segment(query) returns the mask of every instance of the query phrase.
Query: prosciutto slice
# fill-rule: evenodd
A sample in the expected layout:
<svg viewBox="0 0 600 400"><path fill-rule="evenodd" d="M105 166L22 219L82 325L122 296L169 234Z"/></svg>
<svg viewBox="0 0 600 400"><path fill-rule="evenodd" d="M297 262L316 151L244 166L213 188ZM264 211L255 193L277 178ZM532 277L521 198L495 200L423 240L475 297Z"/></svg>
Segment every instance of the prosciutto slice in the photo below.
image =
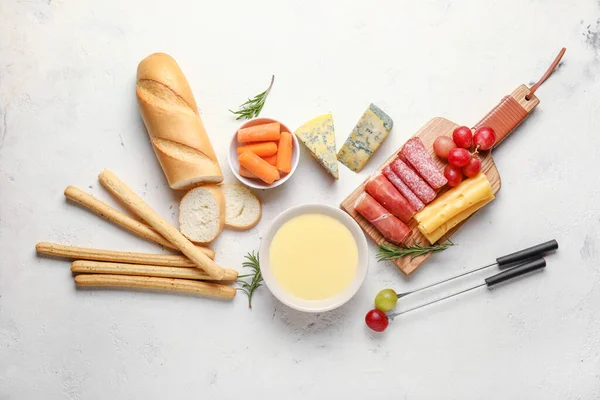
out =
<svg viewBox="0 0 600 400"><path fill-rule="evenodd" d="M416 212L407 200L384 175L378 175L369 180L365 186L365 190L386 209L395 216L399 218L403 222L408 222Z"/></svg>
<svg viewBox="0 0 600 400"><path fill-rule="evenodd" d="M354 209L366 219L389 241L395 243L404 243L410 233L410 229L401 221L389 212L371 196L367 193L362 193L357 199L354 205Z"/></svg>

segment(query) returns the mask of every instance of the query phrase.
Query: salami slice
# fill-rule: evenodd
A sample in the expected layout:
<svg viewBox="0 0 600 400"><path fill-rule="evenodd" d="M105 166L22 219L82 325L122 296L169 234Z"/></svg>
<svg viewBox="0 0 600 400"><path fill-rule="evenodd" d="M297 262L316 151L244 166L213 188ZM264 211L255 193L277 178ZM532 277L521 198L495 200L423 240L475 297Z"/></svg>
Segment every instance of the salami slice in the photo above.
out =
<svg viewBox="0 0 600 400"><path fill-rule="evenodd" d="M418 212L424 208L425 204L414 193L400 178L391 168L388 164L383 170L382 173L406 199L411 205L415 212Z"/></svg>
<svg viewBox="0 0 600 400"><path fill-rule="evenodd" d="M396 158L390 165L391 168L411 190L416 195L426 204L434 200L436 196L436 192L414 171L403 161L399 158Z"/></svg>
<svg viewBox="0 0 600 400"><path fill-rule="evenodd" d="M372 197L366 193L362 193L357 199L354 205L354 209L366 219L389 241L397 244L400 243L404 243L411 231L405 224L389 212Z"/></svg>
<svg viewBox="0 0 600 400"><path fill-rule="evenodd" d="M411 205L393 185L388 180L384 175L378 175L369 180L365 186L365 190L386 209L395 216L405 223L409 221L416 212Z"/></svg>
<svg viewBox="0 0 600 400"><path fill-rule="evenodd" d="M447 180L434 162L430 154L426 149L420 138L414 137L406 142L401 151L402 155L408 162L431 187L436 190L447 184Z"/></svg>

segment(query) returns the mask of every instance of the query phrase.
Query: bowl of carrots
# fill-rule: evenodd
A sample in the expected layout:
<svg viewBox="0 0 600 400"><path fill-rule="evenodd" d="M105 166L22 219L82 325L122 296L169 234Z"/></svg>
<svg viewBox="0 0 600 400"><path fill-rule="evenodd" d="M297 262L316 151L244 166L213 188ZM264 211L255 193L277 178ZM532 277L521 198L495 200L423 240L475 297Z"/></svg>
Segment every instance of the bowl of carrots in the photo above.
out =
<svg viewBox="0 0 600 400"><path fill-rule="evenodd" d="M281 185L290 178L296 169L299 159L299 144L296 137L291 132L288 127L276 120L269 118L256 118L246 122L240 126L233 138L230 147L229 164L232 171L239 181L250 187L258 189L270 189Z"/></svg>

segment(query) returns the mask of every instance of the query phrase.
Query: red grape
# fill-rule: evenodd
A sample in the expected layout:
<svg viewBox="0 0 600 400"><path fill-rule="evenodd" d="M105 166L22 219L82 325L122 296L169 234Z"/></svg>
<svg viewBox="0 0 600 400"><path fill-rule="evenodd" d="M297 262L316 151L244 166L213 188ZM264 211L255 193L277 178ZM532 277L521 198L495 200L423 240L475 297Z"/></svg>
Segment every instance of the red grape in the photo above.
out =
<svg viewBox="0 0 600 400"><path fill-rule="evenodd" d="M459 185L462 181L463 176L462 175L462 171L460 167L456 167L450 164L445 167L444 171L444 175L448 181L448 185L452 187Z"/></svg>
<svg viewBox="0 0 600 400"><path fill-rule="evenodd" d="M368 327L374 331L381 332L387 328L389 321L387 315L383 312L377 309L373 309L366 314L365 321Z"/></svg>
<svg viewBox="0 0 600 400"><path fill-rule="evenodd" d="M454 142L450 137L446 136L439 136L434 142L433 147L435 154L441 158L447 159L450 151L454 148L456 148L456 144Z"/></svg>
<svg viewBox="0 0 600 400"><path fill-rule="evenodd" d="M473 140L475 144L479 150L487 150L491 149L494 145L496 141L496 137L495 132L492 128L486 127L480 127L475 133Z"/></svg>
<svg viewBox="0 0 600 400"><path fill-rule="evenodd" d="M448 162L455 167L462 167L468 164L470 160L471 156L468 150L461 148L456 148L449 151Z"/></svg>
<svg viewBox="0 0 600 400"><path fill-rule="evenodd" d="M471 129L466 126L461 126L454 129L452 137L454 142L458 147L467 149L471 147L473 143L473 135Z"/></svg>
<svg viewBox="0 0 600 400"><path fill-rule="evenodd" d="M468 164L462 168L462 172L468 177L471 178L477 175L481 170L481 159L476 155L472 155L472 156Z"/></svg>

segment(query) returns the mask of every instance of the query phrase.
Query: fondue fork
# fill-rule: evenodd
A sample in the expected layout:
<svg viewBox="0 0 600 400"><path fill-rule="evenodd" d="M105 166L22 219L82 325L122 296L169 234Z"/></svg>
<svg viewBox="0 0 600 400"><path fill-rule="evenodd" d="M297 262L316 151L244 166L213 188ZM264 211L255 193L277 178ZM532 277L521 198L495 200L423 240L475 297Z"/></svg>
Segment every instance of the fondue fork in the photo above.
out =
<svg viewBox="0 0 600 400"><path fill-rule="evenodd" d="M496 285L531 272L542 269L546 266L546 262L544 258L538 258L515 267L508 269L485 279L483 283L474 286L463 290L423 304L409 309L407 310L387 315L390 320L396 317L410 312L433 304L468 292L486 285L489 290Z"/></svg>
<svg viewBox="0 0 600 400"><path fill-rule="evenodd" d="M497 258L495 262L487 265L482 266L466 272L441 280L414 290L396 294L398 299L433 287L482 270L495 266L497 266L502 269L508 266L514 266L520 263L523 263L533 258L539 257L547 253L558 249L558 242L554 239L549 241ZM467 290L472 290L473 288Z"/></svg>

